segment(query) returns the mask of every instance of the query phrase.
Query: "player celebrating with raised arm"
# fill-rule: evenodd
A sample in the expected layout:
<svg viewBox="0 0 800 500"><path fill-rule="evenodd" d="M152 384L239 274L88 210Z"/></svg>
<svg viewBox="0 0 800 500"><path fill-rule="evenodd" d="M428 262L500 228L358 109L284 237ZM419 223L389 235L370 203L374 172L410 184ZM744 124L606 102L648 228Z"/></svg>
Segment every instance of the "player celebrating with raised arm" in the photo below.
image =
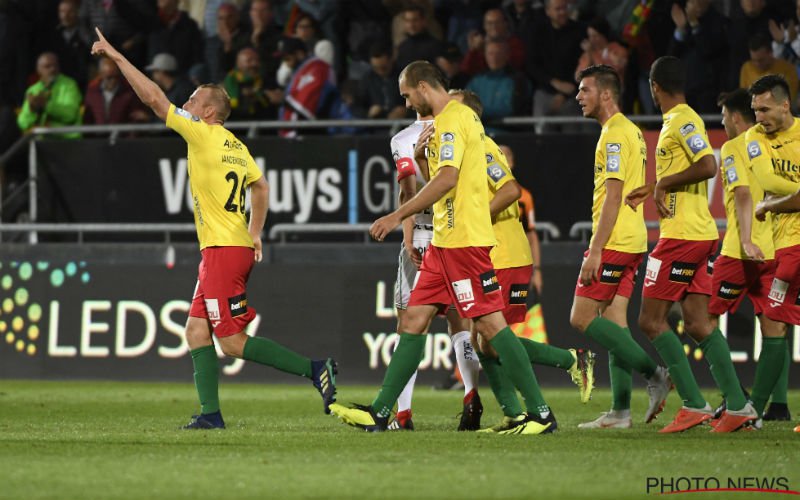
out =
<svg viewBox="0 0 800 500"><path fill-rule="evenodd" d="M135 67L106 40L98 28L98 40L92 45L92 54L107 56L115 62L138 96L167 126L180 134L188 144L188 170L194 205L194 216L202 255L197 282L185 331L195 370L194 379L201 405L201 413L192 417L187 429L225 428L220 410L218 390L218 360L211 336L213 332L225 354L277 368L282 371L310 378L322 396L325 413L329 413L329 406L335 399L335 382L336 366L334 360L312 361L268 339L248 336L244 329L255 318L256 310L249 306L246 295L246 284L253 264L262 260L261 232L266 219L268 204L268 185L245 145L223 126L231 111L229 98L223 87L216 85L200 85L181 109L170 103L162 90ZM249 226L245 214L245 194L250 186L252 205Z"/></svg>
<svg viewBox="0 0 800 500"><path fill-rule="evenodd" d="M580 424L579 428L631 428L630 403L632 386L631 373L633 369L643 375L648 381L649 406L645 415L645 422L650 422L661 412L671 384L665 368L659 366L632 337L627 324L627 310L637 271L647 249L647 232L642 214L623 205L624 195L644 183L646 147L641 131L619 111L621 84L616 71L608 65L589 66L580 73L579 91L576 98L584 116L596 119L602 126L595 153L592 219L593 225L589 249L585 254L576 286L570 321L572 325L608 350L613 403L612 409L591 422Z"/></svg>
<svg viewBox="0 0 800 500"><path fill-rule="evenodd" d="M672 422L658 432L665 433L680 432L712 419L713 410L701 393L690 366L681 341L665 320L673 303L680 300L687 333L699 344L709 364L712 375L727 402L727 411L732 415L754 419L758 415L746 399L733 366L728 345L708 307L711 285L709 269L717 247L718 231L708 208L707 179L716 176L717 164L708 140L703 121L686 103L684 92L685 78L685 65L675 57L667 56L657 59L651 67L650 82L654 102L663 112L664 124L660 132L656 153L656 184L637 189L626 197L626 202L635 207L652 191L660 218L660 237L647 262L639 324L669 368L670 375L684 404Z"/></svg>
<svg viewBox="0 0 800 500"><path fill-rule="evenodd" d="M380 241L405 218L432 205L434 213L434 234L432 242L424 257L419 276L402 323L400 340L387 370L381 391L371 405L348 408L334 403L330 409L346 423L370 431L385 431L390 413L399 394L421 361L426 340L422 334L436 312L454 303L462 317L472 318L487 341L493 346L516 387L524 397L527 413L515 422L514 433L535 434L553 432L556 428L556 420L543 397L524 349L504 320L501 311L505 307L490 258L490 248L496 244L489 212L489 197L485 162L484 131L479 118L467 106L450 99L444 78L435 66L425 61L415 61L404 68L399 77L399 90L407 105L423 116L434 115L434 132L428 144L430 180L412 199L390 214L377 220L370 229L371 236Z"/></svg>

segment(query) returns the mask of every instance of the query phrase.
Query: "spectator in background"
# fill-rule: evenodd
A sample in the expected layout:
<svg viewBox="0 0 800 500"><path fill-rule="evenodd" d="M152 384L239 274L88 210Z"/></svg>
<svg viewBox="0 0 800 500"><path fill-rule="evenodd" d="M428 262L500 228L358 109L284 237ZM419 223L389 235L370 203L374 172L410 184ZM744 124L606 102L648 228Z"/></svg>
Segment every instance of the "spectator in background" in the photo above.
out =
<svg viewBox="0 0 800 500"><path fill-rule="evenodd" d="M718 110L717 101L719 94L728 88L728 65L730 61L728 39L728 20L718 12L709 0L687 0L685 11L679 4L673 4L671 14L676 27L674 32L669 54L684 59L687 68L685 93L688 105L698 113L713 113Z"/></svg>
<svg viewBox="0 0 800 500"><path fill-rule="evenodd" d="M752 36L749 42L750 59L743 64L740 72L739 87L747 89L760 78L768 74L777 74L783 76L787 83L791 92L790 101L794 107L798 89L798 76L796 67L786 60L774 57L770 37L762 34Z"/></svg>
<svg viewBox="0 0 800 500"><path fill-rule="evenodd" d="M178 102L185 103L194 91L196 87L189 82L186 77L177 73L178 65L175 57L170 54L162 53L155 56L150 64L145 69L150 72L153 79L167 96L170 102L174 103Z"/></svg>
<svg viewBox="0 0 800 500"><path fill-rule="evenodd" d="M475 76L467 85L467 89L476 93L483 104L483 118L487 120L498 119L508 116L517 116L529 114L530 106L530 84L523 74L509 65L511 55L508 41L503 39L491 39L486 43L485 56L488 70ZM486 129L492 131L491 126Z"/></svg>
<svg viewBox="0 0 800 500"><path fill-rule="evenodd" d="M126 80L122 79L119 67L110 59L105 57L100 60L98 67L98 76L88 86L84 102L83 123L88 124L111 124L141 122L149 121L149 114L143 106Z"/></svg>
<svg viewBox="0 0 800 500"><path fill-rule="evenodd" d="M309 53L313 52L317 42L320 39L319 30L315 20L309 15L302 14L297 20L294 26L293 36L303 41L306 45Z"/></svg>
<svg viewBox="0 0 800 500"><path fill-rule="evenodd" d="M90 33L94 33L94 28L98 27L111 44L119 48L120 52L136 66L141 67L148 59L146 35L158 21L158 11L156 3L151 0L81 0L80 9L81 24Z"/></svg>
<svg viewBox="0 0 800 500"><path fill-rule="evenodd" d="M75 80L81 90L87 87L91 57L90 52L90 37L87 31L80 25L78 16L79 4L78 0L60 0L58 7L58 13L59 23L52 35L47 47L57 55L62 72Z"/></svg>
<svg viewBox="0 0 800 500"><path fill-rule="evenodd" d="M771 18L776 14L768 8L766 0L732 0L739 8L734 7L730 15L729 38L729 84L726 89L734 88L738 84L740 67L749 59L748 41L756 34L770 35L769 23Z"/></svg>
<svg viewBox="0 0 800 500"><path fill-rule="evenodd" d="M509 22L509 26L511 33L522 38L525 31L530 29L544 14L541 9L541 5L535 10L531 0L513 0L505 6L506 17Z"/></svg>
<svg viewBox="0 0 800 500"><path fill-rule="evenodd" d="M274 120L277 116L277 107L272 105L265 92L264 82L260 72L260 62L257 52L251 47L242 48L237 56L236 67L228 73L223 84L230 98L231 108L231 114L229 120Z"/></svg>
<svg viewBox="0 0 800 500"><path fill-rule="evenodd" d="M423 60L434 63L441 51L441 43L428 32L427 27L427 21L423 8L416 5L410 5L402 11L404 29L407 36L397 47L397 66L402 68L416 60Z"/></svg>
<svg viewBox="0 0 800 500"><path fill-rule="evenodd" d="M224 3L218 7L217 16L217 31L215 36L210 39L210 43L216 46L215 62L209 65L212 81L217 82L223 80L227 74L235 67L237 55L243 48L251 44L250 35L240 29L240 16L238 8L231 4Z"/></svg>
<svg viewBox="0 0 800 500"><path fill-rule="evenodd" d="M178 64L178 72L185 77L192 66L203 63L204 55L203 37L196 22L184 11L178 10L178 0L158 0L159 16L159 22L149 36L148 50L150 59L160 53L168 53L174 56Z"/></svg>
<svg viewBox="0 0 800 500"><path fill-rule="evenodd" d="M608 65L616 70L621 82L625 82L625 71L628 61L628 50L620 44L610 40L610 25L602 16L591 21L587 27L587 38L580 44L584 51L579 60L575 73L576 82L581 71L592 65Z"/></svg>
<svg viewBox="0 0 800 500"><path fill-rule="evenodd" d="M37 64L38 81L26 90L22 108L17 118L17 123L20 129L25 132L36 126L45 126L54 127L76 125L80 124L81 93L74 79L60 73L57 55L51 52L45 52L38 57ZM70 134L64 137L76 138L78 134Z"/></svg>
<svg viewBox="0 0 800 500"><path fill-rule="evenodd" d="M485 41L490 39L507 41L509 49L509 62L512 67L518 70L523 70L525 59L525 48L521 39L511 34L508 23L502 10L497 7L486 11L483 21L483 33L476 31L471 32L468 37L469 50L466 54L461 64L461 70L469 76L473 76L486 70L487 64L485 57Z"/></svg>
<svg viewBox="0 0 800 500"><path fill-rule="evenodd" d="M399 73L395 67L391 47L387 44L375 44L370 51L370 71L360 80L360 87L356 99L357 113L367 118L374 119L382 118L395 119L404 118L407 114L405 103L398 90L398 77Z"/></svg>
<svg viewBox="0 0 800 500"><path fill-rule="evenodd" d="M483 13L486 8L484 4L484 0L435 0L435 15L445 29L445 41L456 45L461 53L465 53L469 50L468 43L468 36L472 31L481 29Z"/></svg>
<svg viewBox="0 0 800 500"><path fill-rule="evenodd" d="M531 37L531 45L526 47L527 55L526 72L535 86L533 109L534 116L560 115L573 116L580 116L579 109L574 98L577 89L574 79L574 71L582 52L581 43L585 35L585 30L581 25L569 19L568 0L546 0L545 5L546 20L538 25ZM538 124L535 129L539 134L546 129L543 124Z"/></svg>
<svg viewBox="0 0 800 500"><path fill-rule="evenodd" d="M469 81L470 77L461 71L461 67L462 56L458 46L454 43L449 43L445 45L441 54L436 60L436 64L440 70L444 73L449 83L449 88L458 89L466 88Z"/></svg>
<svg viewBox="0 0 800 500"><path fill-rule="evenodd" d="M274 77L276 74L281 62L280 58L275 56L282 36L280 29L274 24L274 15L271 1L267 0L253 0L249 10L249 16L252 26L252 30L249 34L250 44L259 53L261 68L264 75L268 78Z"/></svg>
<svg viewBox="0 0 800 500"><path fill-rule="evenodd" d="M774 56L788 61L795 65L800 65L800 32L797 21L800 20L800 0L795 3L795 17L780 24L773 20L769 20L769 29L773 39L772 47Z"/></svg>

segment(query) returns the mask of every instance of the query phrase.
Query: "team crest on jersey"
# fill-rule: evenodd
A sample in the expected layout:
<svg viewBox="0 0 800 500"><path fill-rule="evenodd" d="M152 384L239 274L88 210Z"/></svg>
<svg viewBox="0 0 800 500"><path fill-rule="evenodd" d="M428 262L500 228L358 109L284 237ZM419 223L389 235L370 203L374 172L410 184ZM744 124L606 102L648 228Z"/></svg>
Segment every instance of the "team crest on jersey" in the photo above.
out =
<svg viewBox="0 0 800 500"><path fill-rule="evenodd" d="M181 108L176 107L174 111L175 114L184 118L189 119L193 121L198 122L200 121L199 117L193 115L187 111Z"/></svg>
<svg viewBox="0 0 800 500"><path fill-rule="evenodd" d="M494 158L492 154L491 153L487 153L486 156L486 160L487 164L490 164L494 162Z"/></svg>
<svg viewBox="0 0 800 500"><path fill-rule="evenodd" d="M761 151L760 146L757 140L754 140L749 143L747 147L748 155L751 160L761 155Z"/></svg>
<svg viewBox="0 0 800 500"><path fill-rule="evenodd" d="M495 183L502 179L506 174L502 168L496 164L488 166L487 171L488 175Z"/></svg>
<svg viewBox="0 0 800 500"><path fill-rule="evenodd" d="M395 163L400 159L400 155L398 151L396 150L392 152L392 156Z"/></svg>
<svg viewBox="0 0 800 500"><path fill-rule="evenodd" d="M681 127L680 127L679 131L682 136L686 136L696 130L696 128L694 124L690 122Z"/></svg>
<svg viewBox="0 0 800 500"><path fill-rule="evenodd" d="M440 138L442 143L449 142L454 142L455 135L451 132L446 132L442 134Z"/></svg>
<svg viewBox="0 0 800 500"><path fill-rule="evenodd" d="M738 177L735 167L731 166L726 171L726 177L727 179L729 184L735 182L739 180Z"/></svg>
<svg viewBox="0 0 800 500"><path fill-rule="evenodd" d="M690 149L695 155L707 147L706 142L700 134L696 134L688 138L687 143Z"/></svg>
<svg viewBox="0 0 800 500"><path fill-rule="evenodd" d="M452 160L454 156L454 148L452 144L443 144L440 149L440 158L443 160Z"/></svg>
<svg viewBox="0 0 800 500"><path fill-rule="evenodd" d="M606 146L606 152L609 153L620 153L621 151L621 144L619 143L607 143Z"/></svg>
<svg viewBox="0 0 800 500"><path fill-rule="evenodd" d="M617 154L608 155L606 165L606 171L608 172L615 173L620 171L620 156Z"/></svg>

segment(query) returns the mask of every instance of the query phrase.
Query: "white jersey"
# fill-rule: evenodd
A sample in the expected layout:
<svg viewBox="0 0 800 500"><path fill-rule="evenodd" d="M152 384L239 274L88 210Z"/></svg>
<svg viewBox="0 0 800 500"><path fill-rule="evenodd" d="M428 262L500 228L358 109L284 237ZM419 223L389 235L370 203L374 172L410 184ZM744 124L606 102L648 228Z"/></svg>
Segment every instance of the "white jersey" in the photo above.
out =
<svg viewBox="0 0 800 500"><path fill-rule="evenodd" d="M402 179L411 175L415 175L417 183L417 191L419 191L427 182L422 175L420 168L414 158L414 151L418 138L424 127L428 124L432 124L433 120L423 121L417 120L406 128L397 133L391 140L391 145L392 155L398 174L398 182ZM432 235L433 225L433 217L432 208L429 208L419 213L415 214L415 240L417 235L417 231L430 231Z"/></svg>

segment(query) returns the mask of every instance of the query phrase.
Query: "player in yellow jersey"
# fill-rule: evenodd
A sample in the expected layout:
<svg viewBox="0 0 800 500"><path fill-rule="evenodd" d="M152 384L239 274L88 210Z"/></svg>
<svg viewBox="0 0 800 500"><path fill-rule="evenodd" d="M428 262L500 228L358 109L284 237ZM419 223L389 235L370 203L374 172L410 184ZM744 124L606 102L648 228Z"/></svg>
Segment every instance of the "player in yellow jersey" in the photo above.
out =
<svg viewBox="0 0 800 500"><path fill-rule="evenodd" d="M262 259L261 232L267 216L268 185L245 145L223 126L230 113L230 99L222 86L201 84L181 109L170 103L162 90L136 68L105 39L100 31L96 29L99 40L93 44L92 54L107 56L115 62L138 96L161 119L184 138L188 146L188 170L194 205L194 214L202 258L185 333L195 370L194 377L202 412L192 418L186 429L225 428L219 404L218 387L218 360L212 340L212 330L225 354L277 368L282 371L310 378L322 396L325 413L330 413L329 406L335 399L336 363L331 359L314 361L299 355L268 339L248 336L244 330L255 316L255 310L247 302L246 285L252 266ZM245 198L247 186L251 191L251 210L249 226L245 214Z"/></svg>
<svg viewBox="0 0 800 500"><path fill-rule="evenodd" d="M752 171L771 198L793 195L800 187L800 119L792 116L787 82L777 75L767 75L754 83L749 90L752 97L752 105L758 125L748 130L746 138L748 155L752 164ZM776 321L795 325L800 324L800 213L776 212L773 218L773 235L777 266L765 313L767 317ZM786 402L788 380L789 358L787 353L783 367L783 371L772 393L772 401L768 410L763 415L764 420L789 420L790 416ZM774 201L767 201L766 206L770 206Z"/></svg>
<svg viewBox="0 0 800 500"><path fill-rule="evenodd" d="M631 371L636 370L647 379L650 402L644 421L649 422L660 412L671 385L665 369L658 366L632 338L627 325L627 310L637 271L648 246L643 215L623 205L624 196L644 183L644 166L646 148L641 131L619 111L621 83L615 70L605 64L587 68L581 72L577 100L584 116L596 119L603 126L596 148L594 165L593 224L593 235L584 259L576 285L570 321L571 325L608 349L613 401L612 409L591 422L581 424L579 428L630 428L632 424L630 412Z"/></svg>
<svg viewBox="0 0 800 500"><path fill-rule="evenodd" d="M712 277L712 297L709 303L709 313L717 315L736 311L746 295L749 298L760 323L764 346L758 364L751 400L756 411L760 415L780 375L786 353L785 325L770 319L763 314L767 305L767 298L775 270L774 247L770 220L759 222L754 217L754 201L763 199L764 191L751 171L744 134L755 122L749 93L743 89L738 89L721 98L723 124L729 139L722 147L720 171L724 187L727 228L719 258L715 259ZM747 416L740 416L724 411L719 419L712 422L715 432L729 432L739 429L747 420Z"/></svg>
<svg viewBox="0 0 800 500"><path fill-rule="evenodd" d="M514 433L535 434L553 432L557 426L555 419L543 397L523 347L506 323L501 312L504 307L500 289L490 258L490 248L496 244L489 212L489 196L486 178L484 131L479 118L468 107L451 99L447 92L445 78L436 67L426 61L415 61L404 68L399 77L399 90L407 105L421 115L434 115L434 132L428 143L428 165L430 180L414 197L390 214L375 221L370 230L371 236L380 241L406 217L432 205L434 232L432 243L424 256L419 275L400 327L400 340L387 370L381 391L371 405L348 408L337 404L330 407L345 423L370 431L386 430L389 416L397 398L421 360L426 340L422 334L433 316L451 304L455 305L462 316L473 319L486 340L492 345L517 388L525 399L527 412L517 416Z"/></svg>
<svg viewBox="0 0 800 500"><path fill-rule="evenodd" d="M664 124L659 135L656 153L656 179L653 195L660 218L660 239L647 260L639 324L667 365L683 404L674 420L659 432L665 433L680 432L711 419L714 412L701 393L690 367L681 341L665 320L674 302L680 302L687 333L700 345L717 385L726 399L728 412L753 419L758 415L746 399L733 366L727 342L717 325L716 317L709 313L708 304L711 293L710 267L717 248L718 231L708 208L707 179L716 176L717 166L703 121L686 103L684 91L686 69L683 62L674 57L666 56L656 60L651 68L650 81L654 102L662 109ZM640 196L645 189L627 197L633 206L642 200Z"/></svg>

